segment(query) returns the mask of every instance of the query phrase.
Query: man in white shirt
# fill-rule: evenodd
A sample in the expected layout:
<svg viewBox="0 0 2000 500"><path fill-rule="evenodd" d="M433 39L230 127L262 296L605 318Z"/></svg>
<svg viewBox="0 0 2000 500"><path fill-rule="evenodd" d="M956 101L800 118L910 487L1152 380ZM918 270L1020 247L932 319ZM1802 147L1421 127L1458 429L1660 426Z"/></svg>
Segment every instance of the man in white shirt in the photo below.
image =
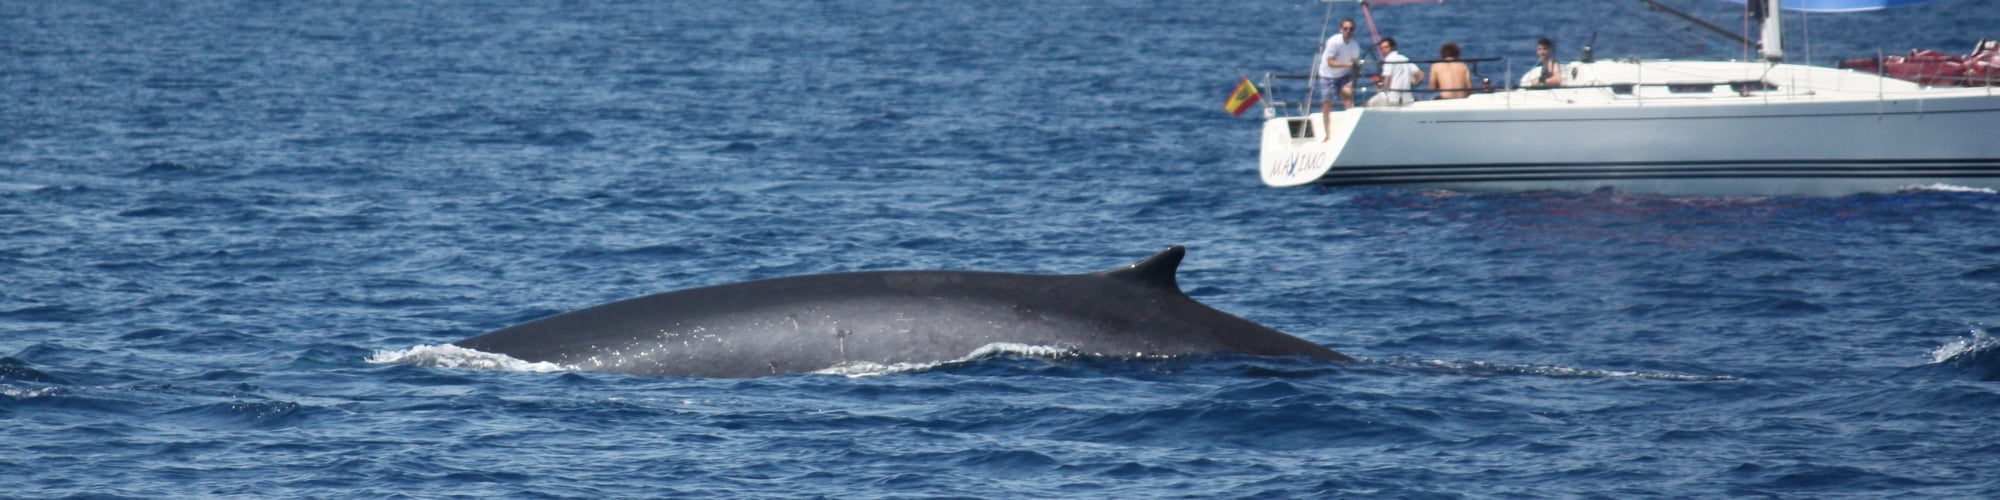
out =
<svg viewBox="0 0 2000 500"><path fill-rule="evenodd" d="M1393 37L1385 37L1378 43L1378 48L1383 55L1383 62L1380 87L1384 89L1368 102L1368 106L1402 106L1415 101L1415 94L1410 90L1425 79L1425 74L1405 56L1396 51L1397 46Z"/></svg>
<svg viewBox="0 0 2000 500"><path fill-rule="evenodd" d="M1352 85L1361 54L1359 46L1353 39L1356 23L1352 18L1341 20L1338 34L1329 38L1320 52L1320 59L1315 66L1315 83L1322 102L1322 113L1329 122L1332 99L1336 94L1342 99L1344 109L1353 108L1353 96Z"/></svg>

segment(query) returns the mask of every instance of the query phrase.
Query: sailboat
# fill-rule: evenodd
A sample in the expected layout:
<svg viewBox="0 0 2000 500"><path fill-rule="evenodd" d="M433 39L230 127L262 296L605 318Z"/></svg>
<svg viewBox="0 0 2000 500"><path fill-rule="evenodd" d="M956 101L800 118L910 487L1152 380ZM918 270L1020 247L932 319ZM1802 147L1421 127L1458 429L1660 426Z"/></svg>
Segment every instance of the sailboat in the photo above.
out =
<svg viewBox="0 0 2000 500"><path fill-rule="evenodd" d="M1938 185L2000 191L2000 87L1929 87L1879 74L1783 62L1781 12L1790 7L1837 12L1918 0L1794 0L1747 0L1762 14L1759 61L1583 60L1563 64L1563 84L1547 88L1504 87L1458 99L1424 100L1397 107L1358 108L1322 115L1311 103L1288 111L1280 104L1266 104L1259 167L1263 182L1271 187L1381 185L1469 191L1594 190L1608 187L1627 192L1703 196L1776 195L1836 196ZM1412 0L1326 0L1378 5Z"/></svg>

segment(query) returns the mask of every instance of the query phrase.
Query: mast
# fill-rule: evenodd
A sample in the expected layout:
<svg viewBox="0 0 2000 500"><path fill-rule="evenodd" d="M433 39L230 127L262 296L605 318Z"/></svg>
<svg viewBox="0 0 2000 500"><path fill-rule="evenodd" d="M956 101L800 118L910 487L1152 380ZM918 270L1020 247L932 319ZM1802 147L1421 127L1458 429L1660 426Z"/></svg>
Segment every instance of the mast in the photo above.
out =
<svg viewBox="0 0 2000 500"><path fill-rule="evenodd" d="M1761 29L1759 52L1764 60L1775 63L1783 60L1783 49L1782 26L1780 13L1782 9L1779 4L1779 0L1750 0L1745 4L1750 6L1752 14L1758 16L1762 24Z"/></svg>

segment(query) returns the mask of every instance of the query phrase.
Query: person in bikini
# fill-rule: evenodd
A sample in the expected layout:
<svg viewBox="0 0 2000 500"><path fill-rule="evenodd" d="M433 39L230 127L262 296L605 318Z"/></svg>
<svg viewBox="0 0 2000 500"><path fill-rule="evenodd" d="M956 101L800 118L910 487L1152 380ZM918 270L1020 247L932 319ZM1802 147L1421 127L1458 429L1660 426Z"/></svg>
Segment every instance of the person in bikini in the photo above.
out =
<svg viewBox="0 0 2000 500"><path fill-rule="evenodd" d="M1563 85L1563 77L1561 65L1554 58L1554 42L1546 37L1538 40L1536 47L1536 52L1539 60L1537 69L1529 73L1530 78L1524 78L1524 85L1534 87L1557 87Z"/></svg>

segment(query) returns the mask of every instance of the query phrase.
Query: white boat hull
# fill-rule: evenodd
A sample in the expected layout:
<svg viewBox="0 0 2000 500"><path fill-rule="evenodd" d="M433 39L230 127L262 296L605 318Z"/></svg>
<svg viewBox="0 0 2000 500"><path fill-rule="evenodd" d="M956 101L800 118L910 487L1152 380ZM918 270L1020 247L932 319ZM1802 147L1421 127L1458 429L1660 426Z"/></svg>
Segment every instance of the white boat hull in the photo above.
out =
<svg viewBox="0 0 2000 500"><path fill-rule="evenodd" d="M1739 92L1724 88L1705 94L1674 93L1664 87L1615 90L1607 81L1651 81L1619 72L1639 72L1637 63L1573 65L1583 77L1599 76L1595 87L1503 92L1450 101L1427 101L1400 108L1360 109L1331 113L1330 125L1320 114L1272 118L1265 123L1260 168L1265 183L1272 186L1380 184L1461 190L1589 190L1608 186L1629 192L1702 195L1841 195L1939 184L2000 190L2000 95L1992 89L1926 89L1865 74L1781 64L1778 71L1751 75L1780 83L1774 91ZM1728 82L1741 67L1766 68L1756 63L1648 63L1664 82L1693 73ZM1817 87L1798 84L1800 78L1816 79Z"/></svg>

